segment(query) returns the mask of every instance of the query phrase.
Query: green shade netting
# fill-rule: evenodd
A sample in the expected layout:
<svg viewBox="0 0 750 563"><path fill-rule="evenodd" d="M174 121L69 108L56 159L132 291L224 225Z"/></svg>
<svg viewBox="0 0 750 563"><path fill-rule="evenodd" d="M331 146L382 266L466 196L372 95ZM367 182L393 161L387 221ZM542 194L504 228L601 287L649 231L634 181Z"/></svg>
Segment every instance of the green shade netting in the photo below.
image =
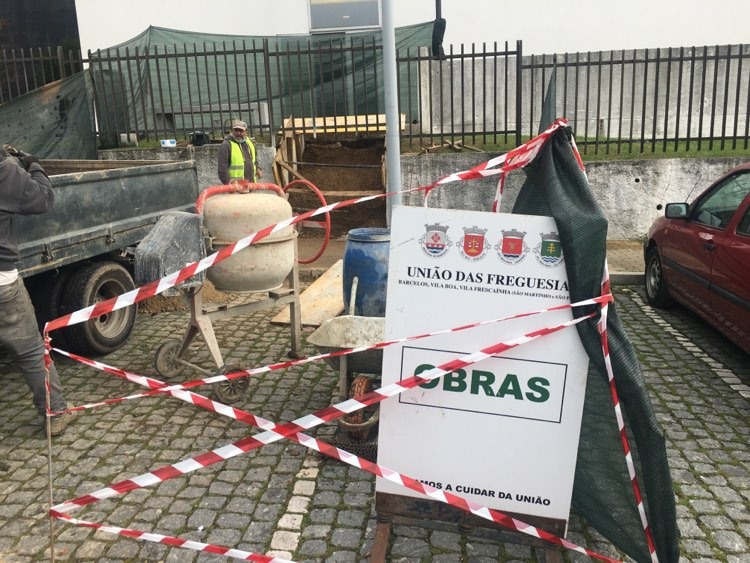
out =
<svg viewBox="0 0 750 563"><path fill-rule="evenodd" d="M573 495L573 506L598 531L618 548L639 562L650 562L651 558L631 483L610 388L596 318L576 325L590 361ZM572 150L570 129L560 129L550 139L532 163L525 168L527 178L515 202L513 213L551 216L555 218L561 239L570 286L571 303L600 295L606 255L607 220L593 196L584 173L579 166ZM618 395L640 488L661 563L679 561L679 533L676 522L676 508L664 437L658 425L636 354L624 330L615 305L610 305L607 325L610 356ZM576 308L573 315L581 316L590 312L592 308Z"/></svg>
<svg viewBox="0 0 750 563"><path fill-rule="evenodd" d="M220 137L234 117L247 121L253 131L275 131L286 117L306 117L381 114L385 113L382 46L382 33L378 31L338 34L263 37L210 34L151 27L126 43L88 53L96 90L100 132L113 138L117 133L161 129L168 132L202 130ZM395 29L396 47L400 55L416 56L420 47L432 47L436 21ZM416 114L406 119L418 118L418 92L408 90L407 74L419 72L415 63L399 64L401 106Z"/></svg>

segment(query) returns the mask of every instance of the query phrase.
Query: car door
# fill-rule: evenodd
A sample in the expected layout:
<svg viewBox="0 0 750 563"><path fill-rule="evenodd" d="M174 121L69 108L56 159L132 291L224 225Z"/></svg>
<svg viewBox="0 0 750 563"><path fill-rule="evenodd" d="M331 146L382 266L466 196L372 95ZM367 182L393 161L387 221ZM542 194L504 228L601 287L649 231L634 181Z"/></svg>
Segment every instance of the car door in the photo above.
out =
<svg viewBox="0 0 750 563"><path fill-rule="evenodd" d="M714 317L710 291L714 261L716 257L716 250L728 236L730 224L741 203L750 192L750 171L742 171L723 178L700 196L690 207L686 221L672 221L670 233L664 248L664 265L670 285L670 291L684 303L707 317Z"/></svg>
<svg viewBox="0 0 750 563"><path fill-rule="evenodd" d="M724 332L750 354L750 195L748 195L738 208L727 230L727 236L717 239L711 279L711 307L718 323ZM750 185L750 174L745 174L744 178Z"/></svg>
<svg viewBox="0 0 750 563"><path fill-rule="evenodd" d="M686 220L675 220L670 222L668 238L666 237L662 251L663 265L670 292L682 303L705 314L710 314L710 294L709 289L714 253L708 249L716 237L721 234L720 229L711 223L705 212L698 221L690 211ZM696 200L692 207L700 200ZM710 191L704 195L710 195Z"/></svg>

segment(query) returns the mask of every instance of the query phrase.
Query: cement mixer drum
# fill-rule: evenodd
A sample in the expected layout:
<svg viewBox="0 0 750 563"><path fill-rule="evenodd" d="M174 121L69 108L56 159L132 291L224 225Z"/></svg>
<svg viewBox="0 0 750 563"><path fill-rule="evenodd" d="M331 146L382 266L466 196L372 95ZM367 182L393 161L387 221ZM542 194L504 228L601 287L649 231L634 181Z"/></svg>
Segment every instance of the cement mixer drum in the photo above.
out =
<svg viewBox="0 0 750 563"><path fill-rule="evenodd" d="M294 266L296 255L296 231L290 226L262 239L245 249L207 270L207 277L218 290L229 292L264 292L280 287ZM212 248L216 251L264 228L292 217L292 208L285 198L272 192L249 192L217 195L207 199L203 210L205 227L213 239Z"/></svg>

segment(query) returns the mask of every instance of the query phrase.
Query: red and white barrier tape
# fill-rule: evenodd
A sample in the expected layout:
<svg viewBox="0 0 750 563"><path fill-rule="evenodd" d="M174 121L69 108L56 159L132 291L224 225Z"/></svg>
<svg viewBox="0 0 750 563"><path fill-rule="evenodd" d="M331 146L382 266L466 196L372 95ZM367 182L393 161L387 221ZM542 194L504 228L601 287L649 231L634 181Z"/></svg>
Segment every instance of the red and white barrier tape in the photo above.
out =
<svg viewBox="0 0 750 563"><path fill-rule="evenodd" d="M52 321L45 326L44 333L46 344L45 364L51 364L49 331L87 321L91 319L131 305L158 294L182 282L270 235L289 226L313 216L351 205L393 195L386 193L341 202L316 209L263 229L207 257L165 277L135 290ZM541 148L556 129L568 125L566 120L558 119L543 133L512 151L465 172L453 174L429 186L416 188L408 191L426 191L425 204L430 191L435 187L452 181L473 179L499 174L498 194L492 209L496 211L499 207L505 174L510 171L525 166L535 158ZM600 329L603 349L615 405L615 411L620 428L627 463L652 557L656 561L654 544L637 482L630 451L624 432L624 426L614 383L606 339L606 302L604 302ZM330 420L383 400L388 394L378 399L356 405L346 405L352 400L339 404L340 408L352 408L334 416ZM417 378L419 384L439 376L429 377L430 371ZM586 171L573 141L574 152L580 168ZM174 386L176 394L186 386ZM169 392L160 388L150 393L160 393ZM249 375L249 373L231 374L238 377ZM195 385L211 382L210 378ZM260 423L270 423L262 419L256 419ZM299 421L315 416L310 414ZM378 391L385 392L392 385ZM492 168L504 164L499 170ZM480 361L475 359L464 365ZM279 439L287 436L278 433ZM49 395L49 382L47 378L47 386ZM454 366L449 372L459 368ZM377 394L373 392L363 397ZM326 421L321 419L316 425ZM295 431L287 429L284 433ZM405 388L393 393L398 394Z"/></svg>
<svg viewBox="0 0 750 563"><path fill-rule="evenodd" d="M92 359L86 358L58 349L53 349L57 352L92 368L109 373L142 386L152 389L152 391L78 406L66 409L70 411L84 410L121 403L128 400L153 396L158 394L163 395L167 394L184 401L228 417L269 431L277 426L271 421L251 414L220 402L214 401L205 396L187 390L186 387L191 385L170 386L158 380L126 371Z"/></svg>
<svg viewBox="0 0 750 563"><path fill-rule="evenodd" d="M228 548L212 544L207 544L192 540L187 540L176 537L139 531L131 528L123 528L115 526L95 523L74 518L51 509L50 514L59 519L78 526L92 528L100 531L107 532L139 540L149 541L166 545L226 556L261 563L292 563L288 560L254 553L232 548Z"/></svg>
<svg viewBox="0 0 750 563"><path fill-rule="evenodd" d="M558 129L568 126L568 120L559 117L542 133L523 144L502 155L496 157L467 170L451 174L426 187L424 206L427 206L430 193L434 188L450 182L478 179L495 175L500 175L497 193L491 210L498 211L503 189L505 174L528 165L537 155L543 146Z"/></svg>
<svg viewBox="0 0 750 563"><path fill-rule="evenodd" d="M658 563L658 557L652 531L649 524L632 456L632 452L630 448L614 376L609 349L607 325L609 303L604 303L601 308L601 314L598 326L606 370L621 441L625 456L625 460L634 494L640 518L643 528L652 562ZM605 265L602 286L602 294L610 292L610 282L608 268L605 260Z"/></svg>
<svg viewBox="0 0 750 563"><path fill-rule="evenodd" d="M403 343L430 337L458 332L491 324L579 307L606 303L613 301L612 294L602 296L573 303L563 304L535 311L516 314L505 317L483 321L443 330L368 345L311 356L296 360L291 360L247 370L239 370L229 373L167 386L148 383L157 381L140 375L132 374L123 370L56 348L55 351L74 360L153 389L150 391L73 407L66 410L83 410L116 404L131 400L188 389L200 386L289 368L335 357L377 349L381 349L396 344Z"/></svg>
<svg viewBox="0 0 750 563"><path fill-rule="evenodd" d="M536 339L574 325L595 315L591 314L559 324L553 327L540 329L514 339L496 344L446 362L430 370L369 392L358 399L349 399L282 425L276 425L271 429L252 437L246 438L193 459L146 474L131 480L126 480L90 495L53 507L62 512L66 512L80 506L132 490L160 482L166 478L186 473L207 465L235 456L260 446L280 440L300 431L310 429L379 402L449 373Z"/></svg>
<svg viewBox="0 0 750 563"><path fill-rule="evenodd" d="M508 173L511 171L527 165L530 161L534 159L543 145L557 128L568 125L567 121L558 119L544 132L539 137L544 137L544 141L540 144L535 144L533 148L516 152L523 147L518 147L507 154L508 165L503 167L498 181L498 185L492 207L492 212L499 212L504 190L505 181ZM571 135L571 147L577 162L581 170L585 173L585 168L574 138Z"/></svg>
<svg viewBox="0 0 750 563"><path fill-rule="evenodd" d="M609 351L607 336L607 323L608 303L603 303L602 308L599 329L602 345L603 354L615 411L626 461L639 512L652 562L658 563L658 559L651 529L649 525L625 429L624 422L616 389ZM528 143L526 147L519 147L506 154L498 163L507 162L501 169L496 196L492 206L492 211L499 211L504 188L504 184L507 173L513 170L524 166L536 157L538 152L554 131L561 126L567 125L567 121L558 119L543 133ZM575 138L571 136L571 147L577 164L586 177L586 170L576 143ZM605 259L602 287L602 295L610 294L610 281L607 263Z"/></svg>
<svg viewBox="0 0 750 563"><path fill-rule="evenodd" d="M168 289L176 286L197 274L217 264L263 239L294 224L301 222L315 215L323 214L340 208L393 195L392 193L381 194L343 201L306 212L262 229L239 240L206 257L160 279L118 296L95 304L46 323L44 330L45 339L49 338L49 333L57 329L87 321L112 312L132 305L159 294ZM421 187L410 191L419 191L427 188Z"/></svg>
<svg viewBox="0 0 750 563"><path fill-rule="evenodd" d="M202 272L268 236L311 217L345 207L394 195L392 192L338 202L306 212L260 230L247 236L211 255L189 265L160 279L123 294L69 314L49 322L45 325L44 334L47 338L48 333L60 328L84 322L145 300L185 281L196 274ZM555 130L568 124L565 119L558 119L546 131L508 153L513 155L512 169L516 169L529 163ZM468 171L451 175L429 186L423 186L400 192L405 193L430 190L439 185L458 180L469 180L499 173L499 170L488 169L506 160L507 155L502 155Z"/></svg>
<svg viewBox="0 0 750 563"><path fill-rule="evenodd" d="M327 455L435 499L509 528L605 561L618 561L600 555L561 538L512 518L500 512L471 502L459 496L432 488L412 478L385 467L376 464L301 433L289 427L310 417L304 417L294 422L276 426L275 430L263 433L251 439L244 439L229 445L237 450L229 450L227 446L168 467L114 485L110 487L51 508L51 515L58 517L73 509L138 488L149 486L229 458L225 455L233 451L235 456L287 437ZM453 360L418 377L414 377L388 387L400 388L398 392L380 397L377 401L365 401L373 392L319 411L320 421L306 428L335 419L427 381L438 378L447 373L483 360L490 356L593 317L595 313L587 315L550 328L538 330L523 336ZM251 424L258 420L265 424L269 422L249 413L228 407L201 396L189 393L171 393L182 400ZM332 416L323 413L331 409L342 408L344 404L362 399L362 407L343 410ZM140 384L150 387L164 384L150 378L135 376ZM170 545L200 549L179 538L170 538ZM215 553L222 552L230 556L228 548L213 545ZM148 539L151 534L130 530L131 534L138 534L141 539ZM169 536L155 535L160 543ZM269 436L267 440L261 438L264 434ZM68 517L73 524L77 521Z"/></svg>

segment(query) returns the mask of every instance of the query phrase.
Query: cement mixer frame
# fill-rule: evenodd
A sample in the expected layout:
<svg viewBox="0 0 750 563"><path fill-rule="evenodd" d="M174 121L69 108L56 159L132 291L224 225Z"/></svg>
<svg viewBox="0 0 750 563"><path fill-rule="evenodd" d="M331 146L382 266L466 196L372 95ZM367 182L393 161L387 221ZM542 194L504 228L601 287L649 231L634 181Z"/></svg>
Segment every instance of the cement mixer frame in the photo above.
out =
<svg viewBox="0 0 750 563"><path fill-rule="evenodd" d="M290 307L291 350L288 355L293 358L301 358L301 315L297 236L296 229L293 238L293 264L285 279L286 286L263 291L252 291L257 294L266 293L266 297L257 301L235 305L204 306L202 292L204 284L190 286L185 289L190 307L190 322L181 340L169 340L160 345L154 355L154 366L158 373L167 378L180 376L188 367L208 376L223 375L244 369L240 364L225 364L213 327L213 321L226 319L233 316L249 314L262 310L285 305ZM203 204L208 196L225 193L270 190L285 198L285 191L274 184L246 184L217 186L203 190L196 204L196 212L201 215ZM250 384L247 376L218 383L213 386L213 395L222 402L229 403L239 400L245 393ZM217 369L212 371L190 362L190 346L199 334L203 340ZM326 235L330 234L330 216L326 212ZM314 189L317 194L325 206L325 200L318 190ZM211 241L210 235L205 238ZM248 252L248 248L240 252Z"/></svg>
<svg viewBox="0 0 750 563"><path fill-rule="evenodd" d="M190 310L190 322L181 340L168 340L157 348L154 358L154 366L161 375L168 378L180 376L189 367L207 376L224 375L245 368L237 364L225 364L213 327L214 321L227 319L237 315L251 314L258 311L284 305L290 306L291 348L289 356L299 359L301 347L301 310L299 298L299 269L296 261L287 279L288 287L269 291L266 298L253 302L230 306L224 305L204 307L202 293L203 286L188 288L187 293ZM213 386L213 392L217 399L225 403L235 402L243 397L249 385L248 377L243 377L218 383ZM199 334L202 338L217 369L211 371L189 361L189 347ZM295 259L297 253L295 239Z"/></svg>

